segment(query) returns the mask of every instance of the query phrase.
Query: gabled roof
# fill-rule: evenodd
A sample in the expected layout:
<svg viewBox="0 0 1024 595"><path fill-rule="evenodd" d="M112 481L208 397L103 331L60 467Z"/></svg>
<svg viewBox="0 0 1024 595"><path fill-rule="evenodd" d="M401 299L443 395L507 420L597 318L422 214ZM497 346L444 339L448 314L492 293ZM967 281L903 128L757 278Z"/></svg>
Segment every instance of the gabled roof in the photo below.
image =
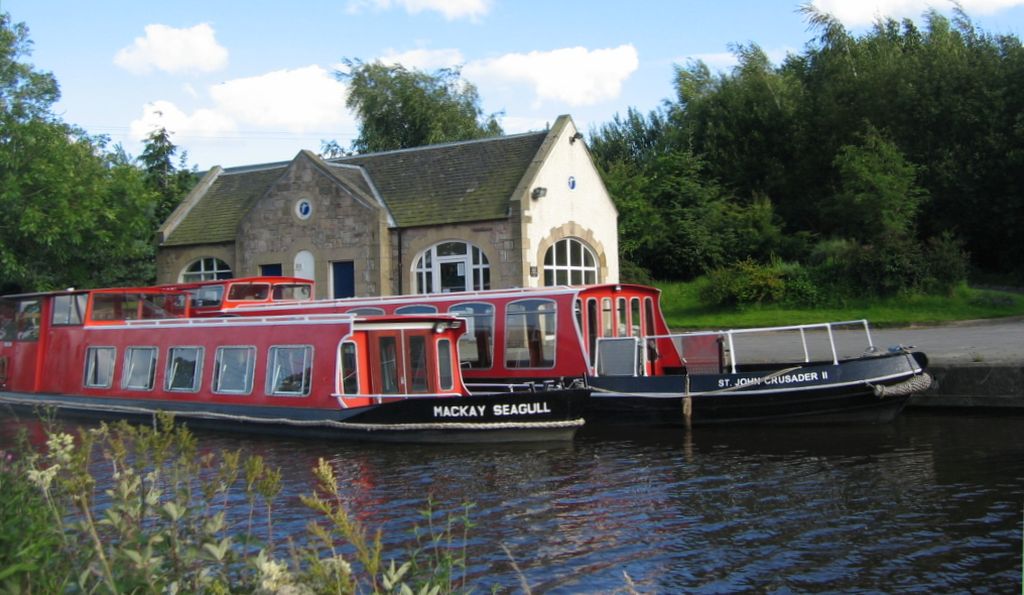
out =
<svg viewBox="0 0 1024 595"><path fill-rule="evenodd" d="M410 227L504 218L508 216L510 198L538 151L548 133L538 132L474 141L470 141L333 159L329 162L357 165L365 169L394 217L398 227Z"/></svg>
<svg viewBox="0 0 1024 595"><path fill-rule="evenodd" d="M282 176L289 164L283 163L257 167L234 168L220 171L202 196L190 203L191 207L184 215L177 211L170 216L168 223L177 215L182 215L178 224L168 232L164 231L165 236L161 244L165 246L233 242L236 238L238 224L242 217L276 180ZM188 197L179 208L187 206Z"/></svg>
<svg viewBox="0 0 1024 595"><path fill-rule="evenodd" d="M533 164L546 157L545 138L561 129L568 117L561 116L552 130L332 159L324 162L308 151L302 153L320 162L325 171L359 198L383 203L395 228L414 227L499 219L509 216L510 200ZM253 205L283 175L293 162L212 170L161 228L163 246L232 242L236 237L238 224Z"/></svg>

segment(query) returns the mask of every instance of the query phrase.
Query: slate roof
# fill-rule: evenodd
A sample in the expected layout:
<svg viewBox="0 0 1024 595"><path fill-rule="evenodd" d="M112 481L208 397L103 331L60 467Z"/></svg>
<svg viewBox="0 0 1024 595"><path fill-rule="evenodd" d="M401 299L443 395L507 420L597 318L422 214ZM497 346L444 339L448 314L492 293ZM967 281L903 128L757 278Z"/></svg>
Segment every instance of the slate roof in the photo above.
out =
<svg viewBox="0 0 1024 595"><path fill-rule="evenodd" d="M538 153L550 132L545 131L332 159L326 162L330 174L363 198L378 196L384 202L396 227L415 227L507 218L510 198L534 161L544 157ZM231 242L235 240L238 223L251 207L289 167L291 162L224 169L165 237L162 246ZM366 183L366 178L351 166L356 166L366 172L372 187Z"/></svg>
<svg viewBox="0 0 1024 595"><path fill-rule="evenodd" d="M236 241L237 227L242 217L249 209L285 171L289 164L284 163L260 168L236 168L222 172L207 191L163 241L163 246L232 242Z"/></svg>

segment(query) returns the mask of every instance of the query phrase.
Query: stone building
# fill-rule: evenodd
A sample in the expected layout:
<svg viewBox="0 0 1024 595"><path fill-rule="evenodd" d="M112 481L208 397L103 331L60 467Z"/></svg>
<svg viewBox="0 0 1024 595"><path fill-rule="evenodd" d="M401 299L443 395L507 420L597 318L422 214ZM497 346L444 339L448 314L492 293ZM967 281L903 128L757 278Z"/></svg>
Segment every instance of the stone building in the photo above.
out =
<svg viewBox="0 0 1024 595"><path fill-rule="evenodd" d="M159 283L257 275L287 275L311 278L317 282L317 297L368 296L618 281L617 211L570 116L562 116L546 131L325 160L306 150L288 162L210 170L158 231L157 273Z"/></svg>

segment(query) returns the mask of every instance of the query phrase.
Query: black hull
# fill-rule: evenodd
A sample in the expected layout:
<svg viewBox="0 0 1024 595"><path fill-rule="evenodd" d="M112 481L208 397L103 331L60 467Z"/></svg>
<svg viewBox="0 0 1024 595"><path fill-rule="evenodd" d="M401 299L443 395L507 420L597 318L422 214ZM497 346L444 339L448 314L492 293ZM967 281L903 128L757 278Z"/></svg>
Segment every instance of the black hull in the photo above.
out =
<svg viewBox="0 0 1024 595"><path fill-rule="evenodd" d="M149 423L158 411L172 412L177 420L192 428L318 439L413 443L488 443L554 441L570 440L583 424L583 413L589 390L567 390L537 391L454 397L409 398L365 407L346 409L310 409L135 400L129 399L0 392L0 406L31 413L44 408L53 408L61 416L98 419L125 419Z"/></svg>
<svg viewBox="0 0 1024 595"><path fill-rule="evenodd" d="M924 372L927 359L921 354L901 353L832 363L806 363L753 367L730 373L649 377L595 377L587 379L594 392L588 403L586 418L588 425L628 425L662 427L681 427L722 424L760 423L801 424L858 423L884 423L892 421L901 411L912 394L927 387L930 380Z"/></svg>

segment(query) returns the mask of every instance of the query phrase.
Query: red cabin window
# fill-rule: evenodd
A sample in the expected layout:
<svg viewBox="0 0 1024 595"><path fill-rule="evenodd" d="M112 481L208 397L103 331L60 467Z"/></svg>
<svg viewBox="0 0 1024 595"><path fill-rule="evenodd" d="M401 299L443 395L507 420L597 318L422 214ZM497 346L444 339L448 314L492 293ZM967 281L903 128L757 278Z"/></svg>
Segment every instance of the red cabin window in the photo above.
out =
<svg viewBox="0 0 1024 595"><path fill-rule="evenodd" d="M506 368L550 368L554 366L556 339L557 334L555 302L551 300L529 299L510 303L506 309L506 335L505 352Z"/></svg>

